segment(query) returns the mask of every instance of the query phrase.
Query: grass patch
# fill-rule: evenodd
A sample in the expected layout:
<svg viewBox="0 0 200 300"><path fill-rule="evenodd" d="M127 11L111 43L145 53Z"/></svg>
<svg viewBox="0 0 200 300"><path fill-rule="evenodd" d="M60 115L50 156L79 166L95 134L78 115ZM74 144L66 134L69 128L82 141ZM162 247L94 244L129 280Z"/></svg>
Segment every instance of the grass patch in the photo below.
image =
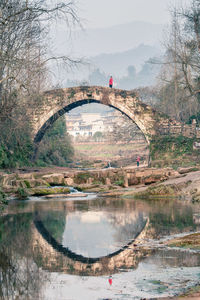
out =
<svg viewBox="0 0 200 300"><path fill-rule="evenodd" d="M162 196L166 198L167 197L173 197L177 196L178 192L179 192L179 188L175 185L160 185L158 186L150 187L144 191L139 192L134 195L135 198L147 198L162 197Z"/></svg>
<svg viewBox="0 0 200 300"><path fill-rule="evenodd" d="M99 180L95 180L91 183L94 185L102 185L103 183L103 182Z"/></svg>
<svg viewBox="0 0 200 300"><path fill-rule="evenodd" d="M33 195L38 196L46 195L59 194L68 194L70 193L70 189L66 187L59 187L57 188L52 189L48 188L33 188L32 191Z"/></svg>
<svg viewBox="0 0 200 300"><path fill-rule="evenodd" d="M70 189L66 187L59 187L57 188L52 189L48 188L33 188L32 191L33 195L36 196L52 195L61 194L68 194L70 193Z"/></svg>
<svg viewBox="0 0 200 300"><path fill-rule="evenodd" d="M118 144L114 143L116 144L79 144L81 145L75 144L74 146L75 152L77 156L80 154L84 155L84 157L91 157L96 161L106 160L104 159L119 155L119 153L123 153L124 158L125 157L136 150L142 149L146 145L145 143L139 144L130 143L126 144Z"/></svg>

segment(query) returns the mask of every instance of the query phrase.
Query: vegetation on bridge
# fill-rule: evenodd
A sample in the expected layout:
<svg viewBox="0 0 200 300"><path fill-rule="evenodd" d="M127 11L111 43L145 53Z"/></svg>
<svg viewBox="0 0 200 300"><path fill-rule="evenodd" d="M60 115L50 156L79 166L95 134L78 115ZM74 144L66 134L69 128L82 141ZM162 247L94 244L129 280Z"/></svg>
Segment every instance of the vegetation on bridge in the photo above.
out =
<svg viewBox="0 0 200 300"><path fill-rule="evenodd" d="M165 135L167 136L158 136L154 138L151 142L150 146L151 166L161 167L170 166L176 167L181 166L185 166L189 165L194 164L200 159L200 155L198 150L193 149L194 138L188 138L181 135L179 136Z"/></svg>

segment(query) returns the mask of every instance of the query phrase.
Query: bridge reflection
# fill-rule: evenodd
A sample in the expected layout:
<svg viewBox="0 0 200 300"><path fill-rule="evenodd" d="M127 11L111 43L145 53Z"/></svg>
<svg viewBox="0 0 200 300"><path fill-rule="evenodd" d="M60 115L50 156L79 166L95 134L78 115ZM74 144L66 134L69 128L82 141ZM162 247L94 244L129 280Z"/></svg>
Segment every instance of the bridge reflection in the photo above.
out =
<svg viewBox="0 0 200 300"><path fill-rule="evenodd" d="M140 232L136 235L134 239L129 242L118 250L106 255L98 257L87 257L76 253L72 251L67 247L65 247L55 239L45 226L38 212L36 212L34 216L34 225L32 228L32 239L34 259L42 268L51 271L63 272L71 274L81 275L105 275L117 272L118 269L125 269L136 268L140 260L150 252L150 250L138 247L140 240L145 237L149 222L147 217Z"/></svg>

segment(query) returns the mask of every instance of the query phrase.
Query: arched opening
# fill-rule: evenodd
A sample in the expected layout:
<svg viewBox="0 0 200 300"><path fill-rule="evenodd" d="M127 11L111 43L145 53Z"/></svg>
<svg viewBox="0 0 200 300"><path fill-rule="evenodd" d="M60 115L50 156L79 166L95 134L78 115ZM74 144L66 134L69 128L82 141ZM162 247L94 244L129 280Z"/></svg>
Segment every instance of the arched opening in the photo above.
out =
<svg viewBox="0 0 200 300"><path fill-rule="evenodd" d="M78 166L83 168L92 166L93 167L122 167L135 164L138 154L142 159L143 165L147 165L149 158L149 150L147 138L134 121L120 109L109 104L105 105L99 101L92 99L88 99L86 100L76 101L66 106L59 110L47 120L37 133L34 139L35 149L34 159L36 159L40 143L45 135L45 134L59 118L65 115L67 128L68 133L71 137L75 151L75 159L76 163L72 163L71 166L74 167ZM93 109L88 109L90 108L93 104Z"/></svg>

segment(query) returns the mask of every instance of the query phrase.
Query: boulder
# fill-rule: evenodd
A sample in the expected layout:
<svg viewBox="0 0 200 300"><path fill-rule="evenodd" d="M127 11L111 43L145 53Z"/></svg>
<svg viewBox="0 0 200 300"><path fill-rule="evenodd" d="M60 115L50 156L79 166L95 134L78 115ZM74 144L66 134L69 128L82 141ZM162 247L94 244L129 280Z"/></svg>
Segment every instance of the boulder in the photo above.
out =
<svg viewBox="0 0 200 300"><path fill-rule="evenodd" d="M33 173L19 173L15 176L19 179L34 179Z"/></svg>
<svg viewBox="0 0 200 300"><path fill-rule="evenodd" d="M106 177L105 182L106 185L111 185L111 181L110 178Z"/></svg>
<svg viewBox="0 0 200 300"><path fill-rule="evenodd" d="M129 186L128 181L128 179L126 175L124 178L124 182L123 186L126 188Z"/></svg>
<svg viewBox="0 0 200 300"><path fill-rule="evenodd" d="M86 184L92 184L93 182L93 178L91 177L89 177L86 182Z"/></svg>
<svg viewBox="0 0 200 300"><path fill-rule="evenodd" d="M64 174L60 173L62 174L56 173L52 173L54 174L43 175L42 178L44 180L50 184L51 185L60 185L64 183Z"/></svg>
<svg viewBox="0 0 200 300"><path fill-rule="evenodd" d="M71 186L75 183L74 182L73 178L64 178L63 181L64 184L70 186Z"/></svg>
<svg viewBox="0 0 200 300"><path fill-rule="evenodd" d="M3 188L12 187L12 183L15 178L16 178L16 174L4 174L1 178L1 184Z"/></svg>
<svg viewBox="0 0 200 300"><path fill-rule="evenodd" d="M197 171L200 169L196 167L191 167L183 168L181 167L177 169L180 174L185 174L190 172Z"/></svg>
<svg viewBox="0 0 200 300"><path fill-rule="evenodd" d="M47 195L60 194L69 194L70 192L69 188L65 187L49 188L35 187L37 188L33 188L29 190L30 194L37 196Z"/></svg>

